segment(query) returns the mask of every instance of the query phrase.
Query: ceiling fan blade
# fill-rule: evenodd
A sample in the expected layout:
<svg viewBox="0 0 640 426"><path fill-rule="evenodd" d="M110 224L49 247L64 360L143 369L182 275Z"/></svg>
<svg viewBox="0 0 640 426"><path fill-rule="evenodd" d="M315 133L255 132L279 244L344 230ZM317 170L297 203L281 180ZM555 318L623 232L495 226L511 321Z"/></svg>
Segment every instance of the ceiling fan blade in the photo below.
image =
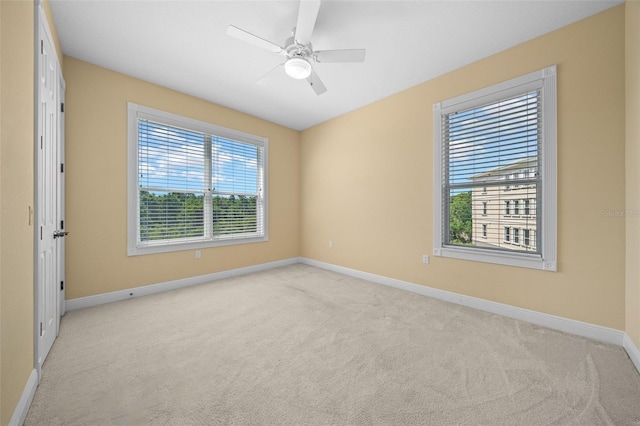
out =
<svg viewBox="0 0 640 426"><path fill-rule="evenodd" d="M284 63L282 63L277 65L269 71L260 77L256 82L257 84L262 85L267 84L267 80L269 80L269 77L277 71L284 67Z"/></svg>
<svg viewBox="0 0 640 426"><path fill-rule="evenodd" d="M227 32L228 35L238 39L262 48L266 49L275 53L281 54L285 52L283 48L267 40L261 38L248 32L236 27L232 25L229 25Z"/></svg>
<svg viewBox="0 0 640 426"><path fill-rule="evenodd" d="M307 80L317 95L321 95L327 91L327 89L313 68L312 67L311 73Z"/></svg>
<svg viewBox="0 0 640 426"><path fill-rule="evenodd" d="M323 63L350 62L364 62L366 54L366 49L344 49L342 50L331 50L317 51L313 53L313 58L316 62Z"/></svg>
<svg viewBox="0 0 640 426"><path fill-rule="evenodd" d="M300 3L295 35L295 39L299 44L304 45L309 44L316 21L321 1L319 0L301 0Z"/></svg>

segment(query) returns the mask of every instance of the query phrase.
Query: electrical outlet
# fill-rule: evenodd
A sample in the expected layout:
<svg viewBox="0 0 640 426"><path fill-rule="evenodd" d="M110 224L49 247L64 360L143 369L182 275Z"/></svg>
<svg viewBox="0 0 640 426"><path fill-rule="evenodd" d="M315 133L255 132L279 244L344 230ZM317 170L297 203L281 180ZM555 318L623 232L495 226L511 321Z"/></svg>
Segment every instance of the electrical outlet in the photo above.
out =
<svg viewBox="0 0 640 426"><path fill-rule="evenodd" d="M429 256L425 254L422 257L422 263L425 264L429 264Z"/></svg>
<svg viewBox="0 0 640 426"><path fill-rule="evenodd" d="M201 257L201 252L202 251L199 250L195 251L195 257L196 259L200 259Z"/></svg>

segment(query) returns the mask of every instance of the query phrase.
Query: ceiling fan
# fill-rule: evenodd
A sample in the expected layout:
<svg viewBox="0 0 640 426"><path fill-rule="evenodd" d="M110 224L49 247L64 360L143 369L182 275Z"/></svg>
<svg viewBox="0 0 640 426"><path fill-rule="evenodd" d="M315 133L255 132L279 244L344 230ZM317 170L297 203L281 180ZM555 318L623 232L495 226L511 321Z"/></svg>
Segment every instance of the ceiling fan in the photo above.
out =
<svg viewBox="0 0 640 426"><path fill-rule="evenodd" d="M301 0L296 26L293 31L292 36L286 40L283 47L229 24L227 32L228 35L286 57L285 62L279 65L260 79L284 66L286 74L295 79L306 79L317 95L326 92L326 88L312 66L310 62L323 63L331 63L364 62L366 49L350 49L314 51L310 41L316 21L321 2L320 0Z"/></svg>

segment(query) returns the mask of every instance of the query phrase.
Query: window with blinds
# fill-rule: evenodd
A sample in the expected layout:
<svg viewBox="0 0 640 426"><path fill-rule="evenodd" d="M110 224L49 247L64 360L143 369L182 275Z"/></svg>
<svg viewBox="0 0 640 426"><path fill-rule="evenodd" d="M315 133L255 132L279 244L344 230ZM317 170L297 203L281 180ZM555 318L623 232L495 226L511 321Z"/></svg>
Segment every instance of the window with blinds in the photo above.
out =
<svg viewBox="0 0 640 426"><path fill-rule="evenodd" d="M515 236L515 228L537 229L539 212L529 210L529 214L520 214L520 200L537 198L541 181L539 170L541 133L541 93L537 90L472 108L445 114L442 121L443 165L443 203L448 206L448 221L445 220L444 245L483 247L487 249L540 253L534 246L521 244ZM486 225L486 237L480 238L483 233L483 225Z"/></svg>
<svg viewBox="0 0 640 426"><path fill-rule="evenodd" d="M265 163L267 143L264 139L129 103L129 254L141 254L246 242L266 240L266 210Z"/></svg>
<svg viewBox="0 0 640 426"><path fill-rule="evenodd" d="M434 123L435 217L434 254L444 256L544 269L555 270L556 223L555 202L555 66L498 85L434 105Z"/></svg>

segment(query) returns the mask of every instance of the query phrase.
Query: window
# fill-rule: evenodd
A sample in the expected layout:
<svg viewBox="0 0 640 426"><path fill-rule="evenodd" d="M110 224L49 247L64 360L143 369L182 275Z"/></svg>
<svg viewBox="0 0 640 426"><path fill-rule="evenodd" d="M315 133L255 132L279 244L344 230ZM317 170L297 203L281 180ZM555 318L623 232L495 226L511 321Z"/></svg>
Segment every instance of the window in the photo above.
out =
<svg viewBox="0 0 640 426"><path fill-rule="evenodd" d="M556 67L553 66L518 78L435 104L434 115L434 255L554 271L556 267ZM496 217L498 228L504 230L502 238L491 234L479 245L471 239L473 224L484 211L477 211L481 205L475 198L486 187L507 189L524 201L525 217ZM503 203L505 215L519 216L521 209L520 200L504 200L505 195L499 191L492 191L483 196L484 201ZM519 229L530 230L530 244L519 244L521 234ZM470 218L460 213L471 210ZM469 208L462 208L466 202Z"/></svg>
<svg viewBox="0 0 640 426"><path fill-rule="evenodd" d="M528 229L524 229L523 232L524 245L527 246L531 245L530 244L530 230Z"/></svg>
<svg viewBox="0 0 640 426"><path fill-rule="evenodd" d="M128 108L129 143L128 162L128 255L136 255L262 241L267 239L266 177L267 139L129 103Z"/></svg>

